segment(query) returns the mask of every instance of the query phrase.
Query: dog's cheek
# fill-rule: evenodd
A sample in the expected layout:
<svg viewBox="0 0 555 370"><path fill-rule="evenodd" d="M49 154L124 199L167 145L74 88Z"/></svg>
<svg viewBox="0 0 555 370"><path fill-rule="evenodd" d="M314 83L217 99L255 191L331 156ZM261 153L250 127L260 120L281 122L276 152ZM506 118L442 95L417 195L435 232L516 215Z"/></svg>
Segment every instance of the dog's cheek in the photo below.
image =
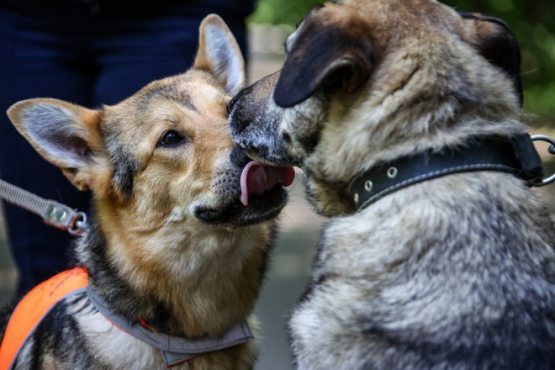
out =
<svg viewBox="0 0 555 370"><path fill-rule="evenodd" d="M301 163L314 152L320 141L321 133L326 116L326 114L323 102L317 97L313 97L293 108L284 109L282 114L281 131L283 136L285 132L291 139L289 145L290 153L297 161Z"/></svg>
<svg viewBox="0 0 555 370"><path fill-rule="evenodd" d="M106 199L110 197L114 193L115 189L114 185L112 181L112 177L113 169L108 165L103 162L103 164L99 164L91 175L91 186L90 184L91 192L98 198Z"/></svg>
<svg viewBox="0 0 555 370"><path fill-rule="evenodd" d="M335 217L352 213L354 211L348 196L343 191L343 187L338 187L312 179L308 175L306 191L308 199L314 206L317 209L318 213L326 217Z"/></svg>

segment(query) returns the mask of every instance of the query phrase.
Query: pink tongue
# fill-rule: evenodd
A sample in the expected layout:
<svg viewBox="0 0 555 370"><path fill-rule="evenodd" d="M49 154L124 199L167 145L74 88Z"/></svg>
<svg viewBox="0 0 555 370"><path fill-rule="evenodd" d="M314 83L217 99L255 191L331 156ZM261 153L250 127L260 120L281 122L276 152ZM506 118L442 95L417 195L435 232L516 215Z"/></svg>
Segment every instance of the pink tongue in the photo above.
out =
<svg viewBox="0 0 555 370"><path fill-rule="evenodd" d="M243 205L247 206L250 194L260 194L272 189L272 188L278 184L285 186L291 185L294 179L295 175L294 169L291 167L283 167L271 166L260 163L259 162L251 161L245 167L242 172L240 181L241 189L241 195L240 200Z"/></svg>

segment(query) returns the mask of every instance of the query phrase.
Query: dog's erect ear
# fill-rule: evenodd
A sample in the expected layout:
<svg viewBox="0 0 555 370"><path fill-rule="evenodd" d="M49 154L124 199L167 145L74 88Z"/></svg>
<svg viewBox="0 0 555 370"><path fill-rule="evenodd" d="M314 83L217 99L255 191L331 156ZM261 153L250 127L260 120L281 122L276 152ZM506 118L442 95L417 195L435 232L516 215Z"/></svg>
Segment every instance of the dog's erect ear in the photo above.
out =
<svg viewBox="0 0 555 370"><path fill-rule="evenodd" d="M64 173L79 189L84 190L91 187L91 182L94 177L91 168L93 161L93 154L101 150L102 142L99 126L100 120L100 112L84 108L62 101L54 99L29 99L17 103L11 106L8 111L8 116L16 128L36 150L40 154L47 160L62 169Z"/></svg>
<svg viewBox="0 0 555 370"><path fill-rule="evenodd" d="M241 51L233 35L223 20L214 13L205 17L200 26L199 35L199 48L194 63L194 67L209 72L214 76L230 95L234 95L240 91L244 86L246 81L245 64Z"/></svg>
<svg viewBox="0 0 555 370"><path fill-rule="evenodd" d="M276 104L281 107L290 107L302 102L311 96L318 90L322 88L328 93L341 92L351 93L363 86L371 74L373 49L367 24L351 10L346 10L339 8L341 12L350 11L354 13L348 17L338 13L337 15L342 21L334 22L333 14L329 12L324 8L308 17L292 37L290 43L292 44L274 92L274 99ZM346 18L349 22L345 23Z"/></svg>
<svg viewBox="0 0 555 370"><path fill-rule="evenodd" d="M521 51L515 36L506 24L499 19L474 13L459 13L465 21L465 29L467 40L473 46L491 63L504 71L512 80L521 104L523 100L522 84L520 72L521 60Z"/></svg>

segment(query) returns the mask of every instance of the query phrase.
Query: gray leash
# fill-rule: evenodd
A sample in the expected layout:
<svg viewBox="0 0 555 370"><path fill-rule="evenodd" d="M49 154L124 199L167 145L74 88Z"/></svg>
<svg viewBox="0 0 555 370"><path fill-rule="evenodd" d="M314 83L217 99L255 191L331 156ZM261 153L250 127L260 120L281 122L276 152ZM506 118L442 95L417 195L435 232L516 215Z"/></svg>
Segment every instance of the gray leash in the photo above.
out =
<svg viewBox="0 0 555 370"><path fill-rule="evenodd" d="M52 200L47 200L18 187L8 183L0 179L0 198L8 202L25 209L42 217L45 223L74 235L81 235L87 230L87 217L85 213L76 210Z"/></svg>

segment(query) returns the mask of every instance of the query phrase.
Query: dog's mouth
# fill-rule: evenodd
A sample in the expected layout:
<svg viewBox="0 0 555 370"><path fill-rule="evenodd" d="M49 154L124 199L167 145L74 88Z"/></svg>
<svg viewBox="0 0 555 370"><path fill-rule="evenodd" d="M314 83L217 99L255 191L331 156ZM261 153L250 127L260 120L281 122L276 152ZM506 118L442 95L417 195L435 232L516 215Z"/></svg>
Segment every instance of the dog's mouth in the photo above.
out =
<svg viewBox="0 0 555 370"><path fill-rule="evenodd" d="M291 185L295 177L295 173L293 167L279 166L273 166L251 161L243 168L240 179L240 184L241 192L240 197L229 205L220 209L200 207L195 210L195 216L204 223L211 224L228 224L239 226L254 224L269 220L277 216L286 204L288 196L284 187Z"/></svg>
<svg viewBox="0 0 555 370"><path fill-rule="evenodd" d="M292 167L281 167L266 165L255 161L251 161L243 169L240 180L241 190L240 202L246 207L248 206L250 197L254 195L260 195L272 190L275 186L287 186L291 185L295 177L295 173Z"/></svg>

